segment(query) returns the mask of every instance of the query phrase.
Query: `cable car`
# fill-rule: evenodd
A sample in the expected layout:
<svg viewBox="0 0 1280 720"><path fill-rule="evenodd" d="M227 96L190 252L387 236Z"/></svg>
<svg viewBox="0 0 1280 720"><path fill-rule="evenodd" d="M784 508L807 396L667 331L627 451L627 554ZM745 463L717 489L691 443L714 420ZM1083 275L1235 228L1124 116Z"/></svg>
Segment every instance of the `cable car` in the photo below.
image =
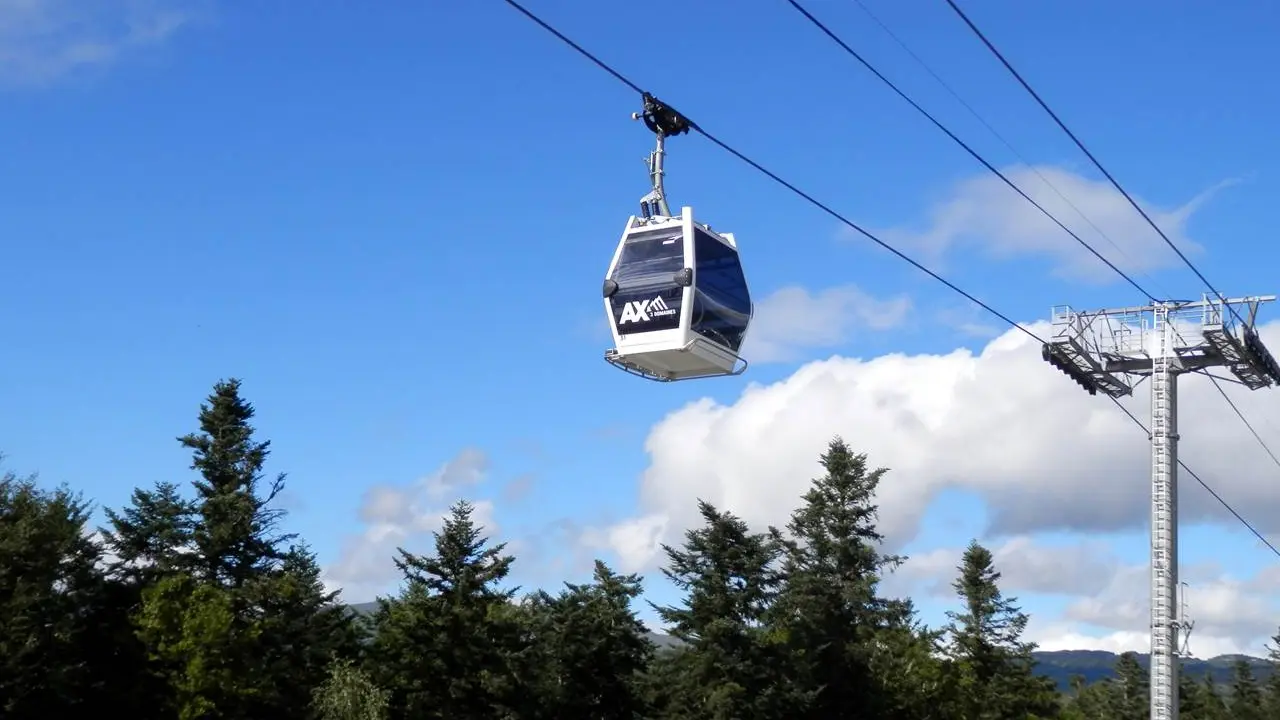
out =
<svg viewBox="0 0 1280 720"><path fill-rule="evenodd" d="M753 305L740 261L736 239L731 233L715 231L694 219L692 207L684 206L678 216L671 216L663 189L665 137L689 131L690 123L673 109L645 93L645 110L632 118L642 119L657 138L657 146L647 160L653 189L641 201L641 215L629 217L603 283L604 304L616 346L605 353L605 359L617 368L653 381L669 381L743 374L748 364L739 354L753 315Z"/></svg>

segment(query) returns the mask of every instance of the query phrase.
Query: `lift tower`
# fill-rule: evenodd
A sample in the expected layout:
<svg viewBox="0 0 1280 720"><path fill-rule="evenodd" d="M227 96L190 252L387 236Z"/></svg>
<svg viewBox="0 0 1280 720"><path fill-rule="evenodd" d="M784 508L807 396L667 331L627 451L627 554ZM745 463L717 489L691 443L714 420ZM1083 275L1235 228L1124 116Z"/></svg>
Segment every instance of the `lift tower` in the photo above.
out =
<svg viewBox="0 0 1280 720"><path fill-rule="evenodd" d="M1042 348L1042 357L1093 395L1101 392L1114 398L1129 395L1145 377L1151 381L1151 473L1150 718L1154 720L1178 720L1178 676L1179 634L1183 621L1178 611L1177 442L1177 376L1223 366L1251 391L1280 384L1280 368L1257 334L1254 323L1260 304L1276 300L1275 295L1222 300L1205 296L1197 302L1157 302L1146 306L1078 312L1066 306L1054 307L1052 318L1054 334Z"/></svg>

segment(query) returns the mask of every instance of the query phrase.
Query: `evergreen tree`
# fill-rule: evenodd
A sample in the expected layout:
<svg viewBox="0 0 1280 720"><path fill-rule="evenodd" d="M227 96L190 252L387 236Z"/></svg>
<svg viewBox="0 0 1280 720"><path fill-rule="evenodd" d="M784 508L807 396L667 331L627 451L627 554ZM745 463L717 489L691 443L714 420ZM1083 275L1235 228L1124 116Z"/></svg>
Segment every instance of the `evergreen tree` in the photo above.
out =
<svg viewBox="0 0 1280 720"><path fill-rule="evenodd" d="M98 565L102 551L85 533L89 514L88 504L78 495L63 487L49 492L38 488L34 478L19 478L11 473L0 474L0 716L16 720L79 715L93 711L89 703L102 699L101 674L106 668L93 662L97 608L103 602L104 578Z"/></svg>
<svg viewBox="0 0 1280 720"><path fill-rule="evenodd" d="M883 538L876 526L875 492L887 468L868 470L866 454L854 454L840 437L833 439L819 461L827 474L815 480L788 524L789 539L773 530L775 540L785 548L783 570L787 582L775 609L776 624L785 630L792 652L790 661L810 692L809 713L814 718L830 718L857 706L861 717L908 717L933 710L927 675L937 670L932 639L911 626L914 614L910 603L881 598L876 590L884 573L898 566L904 559L879 551ZM935 676L931 687L939 687Z"/></svg>
<svg viewBox="0 0 1280 720"><path fill-rule="evenodd" d="M1206 671L1201 687L1200 695L1204 702L1206 711L1204 717L1208 720L1228 720L1232 717L1230 711L1219 687L1214 679L1211 671Z"/></svg>
<svg viewBox="0 0 1280 720"><path fill-rule="evenodd" d="M194 504L182 496L178 486L169 482L158 482L151 491L137 488L132 493L130 505L120 511L104 508L109 525L99 531L111 558L107 564L111 580L107 590L112 595L113 614L103 625L103 631L112 635L107 641L114 646L120 662L110 684L128 690L126 696L114 705L133 718L171 718L176 712L165 699L173 696L169 681L171 670L156 665L155 655L143 643L134 619L144 603L144 591L176 573L189 571L196 557L193 552Z"/></svg>
<svg viewBox="0 0 1280 720"><path fill-rule="evenodd" d="M1184 720L1230 720L1231 715L1217 689L1210 672L1206 672L1202 678L1198 679L1184 670L1180 675L1180 717Z"/></svg>
<svg viewBox="0 0 1280 720"><path fill-rule="evenodd" d="M1059 717L1063 720L1113 720L1114 690L1111 683L1106 681L1086 684L1084 677L1077 674L1070 678L1070 694L1064 703L1064 707Z"/></svg>
<svg viewBox="0 0 1280 720"><path fill-rule="evenodd" d="M802 710L788 680L785 649L764 623L777 593L780 579L773 567L781 551L769 535L752 533L741 519L700 500L699 509L704 526L687 532L682 549L663 545L669 562L663 574L685 593L683 606L655 607L673 635L689 646L672 658L675 685L668 690L673 697L666 715L672 720L768 720L795 717Z"/></svg>
<svg viewBox="0 0 1280 720"><path fill-rule="evenodd" d="M304 546L294 546L287 551L279 568L265 574L245 588L252 605L261 609L259 654L262 661L264 675L270 682L269 688L258 699L259 712L275 718L308 718L307 708L313 691L330 677L333 660L354 659L359 653L359 634L352 612L337 602L338 591L326 591L320 577L321 571L314 555Z"/></svg>
<svg viewBox="0 0 1280 720"><path fill-rule="evenodd" d="M1115 678L1111 683L1114 690L1112 694L1112 716L1118 720L1144 720L1149 717L1150 702L1149 673L1139 662L1136 652L1124 652L1117 660L1114 670Z"/></svg>
<svg viewBox="0 0 1280 720"><path fill-rule="evenodd" d="M201 474L194 483L198 516L194 526L194 542L205 579L227 587L238 588L264 572L274 569L284 557L283 547L293 536L275 534L284 511L269 506L284 488L285 476L281 474L275 477L263 495L260 491L271 441L256 441L250 421L255 415L254 407L240 396L240 380L232 379L216 383L207 403L201 405L199 417L200 431L179 438L179 442L194 453L192 468Z"/></svg>
<svg viewBox="0 0 1280 720"><path fill-rule="evenodd" d="M540 671L543 681L537 696L540 715L550 718L591 718L597 720L628 720L643 715L645 709L642 688L643 673L653 656L653 646L646 636L646 630L631 608L631 603L642 593L639 576L616 574L601 561L596 561L592 583L583 585L569 584L556 598L541 592L532 599L530 611L537 620L534 634L540 645Z"/></svg>
<svg viewBox="0 0 1280 720"><path fill-rule="evenodd" d="M399 598L381 601L375 620L376 633L372 650L378 684L391 690L393 715L410 719L486 720L511 714L513 705L519 705L519 681L512 669L525 637L519 615L513 611L510 603L515 591L497 587L508 575L514 558L504 554L505 543L492 546L472 517L474 507L466 501L458 501L435 538L435 555L419 556L400 548L396 563L406 581Z"/></svg>
<svg viewBox="0 0 1280 720"><path fill-rule="evenodd" d="M195 506L182 496L176 483L160 482L152 490L134 489L130 506L119 512L109 508L103 509L110 526L101 530L104 543L114 557L110 565L113 574L140 587L169 572L185 569L192 556Z"/></svg>
<svg viewBox="0 0 1280 720"><path fill-rule="evenodd" d="M315 558L305 548L288 546L292 536L278 532L284 512L270 506L285 484L281 474L264 487L264 469L271 443L254 439L254 407L241 397L239 380L217 382L199 412L199 431L178 439L193 454L195 499L187 501L172 483L160 483L151 491L136 490L129 508L108 514L111 527L103 533L119 560L113 566L114 575L130 588L136 609L133 620L150 666L147 674L163 680L163 687L147 689L150 698L168 697L178 712L196 716L305 718L312 690L325 679L325 668L335 656L352 657L356 652L355 631L348 613L335 605L336 593L324 592Z"/></svg>
<svg viewBox="0 0 1280 720"><path fill-rule="evenodd" d="M1231 699L1230 704L1231 715L1234 720L1263 720L1268 717L1265 712L1263 696L1249 661L1239 657L1232 665Z"/></svg>
<svg viewBox="0 0 1280 720"><path fill-rule="evenodd" d="M1270 667L1270 671L1266 683L1266 705L1269 718L1280 718L1280 630L1271 639L1271 643L1267 647L1267 657Z"/></svg>
<svg viewBox="0 0 1280 720"><path fill-rule="evenodd" d="M688 684L687 678L683 677L683 666L689 661L683 656L690 651L685 645L658 647L640 679L640 691L642 695L642 704L648 711L647 715L641 716L649 720L671 720L690 717L689 709L684 706L684 698L678 690Z"/></svg>
<svg viewBox="0 0 1280 720"><path fill-rule="evenodd" d="M132 720L171 720L163 701L168 691L163 679L152 672L146 648L137 634L132 618L142 603L140 585L106 576L105 571L100 593L93 602L83 604L88 631L81 638L80 644L94 670L93 693L85 702L98 707L109 707Z"/></svg>
<svg viewBox="0 0 1280 720"><path fill-rule="evenodd" d="M889 605L890 613L871 646L871 669L875 682L875 696L864 698L865 705L883 708L885 718L896 720L936 720L939 708L947 704L952 694L946 666L941 660L941 641L946 631L931 629L916 621L913 603L909 600L894 600Z"/></svg>
<svg viewBox="0 0 1280 720"><path fill-rule="evenodd" d="M107 565L111 580L107 589L112 598L112 616L101 626L121 662L113 664L116 670L108 683L128 691L114 706L133 718L170 718L176 712L164 699L173 695L168 682L170 670L155 665L154 655L144 646L134 618L143 606L145 590L154 586L164 578L191 570L195 558L193 540L195 506L182 496L178 486L170 482L158 482L151 491L137 488L132 493L130 505L120 511L104 508L109 525L99 531L111 558Z"/></svg>
<svg viewBox="0 0 1280 720"><path fill-rule="evenodd" d="M1201 692L1201 686L1187 670L1184 663L1180 663L1178 679L1179 712L1181 720L1199 720L1205 713L1205 699Z"/></svg>
<svg viewBox="0 0 1280 720"><path fill-rule="evenodd" d="M1052 717L1059 708L1053 682L1035 674L1031 654L1035 646L1021 639L1029 618L1016 606L1014 598L1004 598L998 586L1000 574L994 567L991 552L973 540L963 555L959 577L953 585L963 603L964 611L950 613L948 654L952 661L956 680L957 706L960 716L973 720L1006 720L1010 718Z"/></svg>

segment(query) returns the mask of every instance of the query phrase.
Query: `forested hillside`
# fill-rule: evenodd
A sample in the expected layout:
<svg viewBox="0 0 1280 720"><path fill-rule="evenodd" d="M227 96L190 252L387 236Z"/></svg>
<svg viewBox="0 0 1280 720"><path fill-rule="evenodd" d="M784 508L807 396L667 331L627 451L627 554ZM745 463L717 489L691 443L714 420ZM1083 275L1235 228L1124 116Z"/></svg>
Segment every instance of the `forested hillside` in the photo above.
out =
<svg viewBox="0 0 1280 720"><path fill-rule="evenodd" d="M1001 576L988 549L973 541L954 572L955 610L942 628L922 625L909 598L886 597L880 583L904 558L884 554L876 524L876 488L886 473L837 437L820 458L825 474L813 480L784 528L752 528L731 513L700 502L700 523L666 551L665 574L683 594L679 603L655 608L670 638L655 638L636 616L642 581L597 561L590 582L516 594L508 581L517 559L476 524L470 504L457 501L427 553L397 552L402 582L392 596L355 611L323 588L316 559L302 539L284 531L284 513L273 506L286 478L266 475L270 446L252 427L253 410L237 381L219 382L200 409L195 430L177 440L190 453L194 479L187 487L164 481L137 488L128 506L107 510L105 528L90 527L91 502L68 487L48 487L35 478L5 474L0 488L0 717L14 720L68 718L107 712L137 719L495 720L612 719L690 720L897 719L1005 720L1027 718L1122 720L1146 717L1146 671L1135 654L1040 653L1023 638L1029 617L1000 588ZM1183 720L1280 718L1280 677L1267 672L1280 653L1265 663L1233 658L1188 663L1183 678Z"/></svg>
<svg viewBox="0 0 1280 720"><path fill-rule="evenodd" d="M1034 660L1036 673L1051 678L1062 692L1070 691L1074 679L1081 679L1088 684L1115 678L1121 655L1113 652L1093 650L1062 650L1058 651L1033 651L1030 657ZM1189 658L1183 660L1182 672L1194 678L1209 678L1219 685L1229 686L1234 682L1237 662L1244 661L1258 680L1268 680L1274 671L1273 663L1265 659L1236 655L1223 655L1207 659ZM656 649L684 647L684 643L671 635L649 631L647 637ZM349 605L359 615L370 615L378 609L376 601ZM1133 657L1144 671L1149 668L1149 654L1136 652Z"/></svg>

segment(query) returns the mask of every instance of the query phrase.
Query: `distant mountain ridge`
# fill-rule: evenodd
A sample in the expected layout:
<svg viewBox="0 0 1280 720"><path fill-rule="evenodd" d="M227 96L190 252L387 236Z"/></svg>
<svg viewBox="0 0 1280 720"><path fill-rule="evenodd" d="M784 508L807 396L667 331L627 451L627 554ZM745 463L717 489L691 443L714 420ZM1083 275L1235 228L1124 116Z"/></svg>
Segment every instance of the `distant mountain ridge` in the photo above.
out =
<svg viewBox="0 0 1280 720"><path fill-rule="evenodd" d="M1089 683L1112 677L1119 654L1106 651L1090 650L1060 650L1034 652L1038 673L1054 680L1062 690L1066 690L1073 676L1080 675ZM1190 658L1183 661L1184 671L1198 680L1209 672L1217 683L1225 684L1230 682L1233 663L1242 658L1249 662L1255 675L1260 681L1272 675L1272 668L1269 662L1260 658L1238 655L1222 655L1207 659ZM679 640L668 635L650 632L647 636L660 648L676 647L681 644ZM370 613L377 608L377 602L368 602L348 606L360 614ZM1149 654L1138 654L1138 661L1145 668L1149 667Z"/></svg>
<svg viewBox="0 0 1280 720"><path fill-rule="evenodd" d="M1119 654L1106 651L1090 650L1064 650L1060 651L1042 651L1033 653L1037 666L1038 673L1052 678L1062 690L1069 687L1070 677L1077 675L1082 676L1089 683L1112 677L1115 664L1119 658ZM1228 684L1232 676L1232 667L1238 659L1246 659L1258 680L1267 679L1273 671L1269 662L1261 658L1239 655L1222 655L1207 659L1189 658L1183 659L1183 672L1198 680L1209 674L1219 684ZM1149 668L1150 654L1140 653L1137 657L1142 668Z"/></svg>

